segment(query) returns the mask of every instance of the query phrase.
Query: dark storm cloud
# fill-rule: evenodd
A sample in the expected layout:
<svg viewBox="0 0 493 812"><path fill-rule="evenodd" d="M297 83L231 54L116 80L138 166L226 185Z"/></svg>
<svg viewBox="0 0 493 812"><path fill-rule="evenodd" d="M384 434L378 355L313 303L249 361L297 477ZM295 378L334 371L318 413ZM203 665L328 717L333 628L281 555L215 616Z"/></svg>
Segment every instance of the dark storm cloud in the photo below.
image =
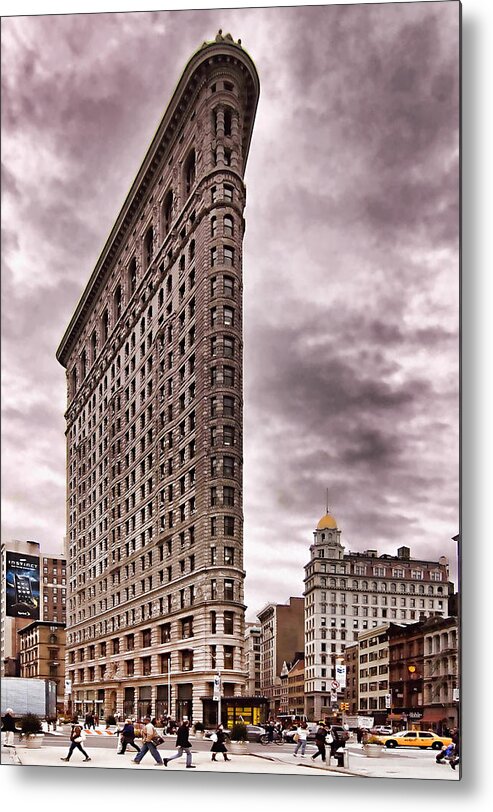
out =
<svg viewBox="0 0 493 812"><path fill-rule="evenodd" d="M325 509L326 487L347 548L392 552L407 543L415 554L440 555L457 529L457 405L458 9L453 2L40 17L3 20L2 78L3 242L2 275L4 536L36 538L56 546L64 532L64 436L65 374L53 356L186 61L219 27L240 37L260 70L261 94L247 170L248 199L244 253L245 415L245 542L246 590L249 615L266 602L300 594L313 529Z"/></svg>

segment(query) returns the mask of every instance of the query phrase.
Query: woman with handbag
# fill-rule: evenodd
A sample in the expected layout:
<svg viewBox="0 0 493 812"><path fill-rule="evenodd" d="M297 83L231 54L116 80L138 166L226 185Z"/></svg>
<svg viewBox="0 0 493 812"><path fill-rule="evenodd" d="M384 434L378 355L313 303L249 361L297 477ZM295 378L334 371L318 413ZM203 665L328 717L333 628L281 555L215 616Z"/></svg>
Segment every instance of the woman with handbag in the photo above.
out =
<svg viewBox="0 0 493 812"><path fill-rule="evenodd" d="M301 748L301 757L304 757L307 743L308 735L308 730L307 723L303 722L297 727L296 732L294 739L296 743L296 746L293 755L295 758Z"/></svg>
<svg viewBox="0 0 493 812"><path fill-rule="evenodd" d="M216 730L212 735L211 738L213 742L211 749L212 755L212 761L216 761L216 753L222 753L223 755L224 761L230 761L227 755L227 750L225 745L226 737L222 724L219 724Z"/></svg>
<svg viewBox="0 0 493 812"><path fill-rule="evenodd" d="M68 763L75 748L79 749L84 756L84 762L92 761L91 759L83 748L82 743L84 739L84 732L82 726L75 722L72 726L70 737L70 746L66 757L60 759Z"/></svg>

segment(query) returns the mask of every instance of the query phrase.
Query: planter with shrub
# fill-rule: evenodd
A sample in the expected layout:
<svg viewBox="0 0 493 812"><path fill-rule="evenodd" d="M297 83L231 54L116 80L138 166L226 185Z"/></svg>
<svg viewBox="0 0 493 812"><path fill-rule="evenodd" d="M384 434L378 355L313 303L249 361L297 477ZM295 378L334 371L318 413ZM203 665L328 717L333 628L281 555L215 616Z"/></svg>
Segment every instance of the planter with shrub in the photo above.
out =
<svg viewBox="0 0 493 812"><path fill-rule="evenodd" d="M20 723L21 738L24 742L26 747L32 749L41 747L44 739L44 734L40 718L35 714L29 713L21 718Z"/></svg>
<svg viewBox="0 0 493 812"><path fill-rule="evenodd" d="M373 735L369 735L364 739L363 744L363 753L368 757L372 758L376 758L381 757L384 751L384 747L381 741L378 737Z"/></svg>
<svg viewBox="0 0 493 812"><path fill-rule="evenodd" d="M196 722L194 725L195 737L198 739L203 739L205 734L205 729L204 725L200 722Z"/></svg>

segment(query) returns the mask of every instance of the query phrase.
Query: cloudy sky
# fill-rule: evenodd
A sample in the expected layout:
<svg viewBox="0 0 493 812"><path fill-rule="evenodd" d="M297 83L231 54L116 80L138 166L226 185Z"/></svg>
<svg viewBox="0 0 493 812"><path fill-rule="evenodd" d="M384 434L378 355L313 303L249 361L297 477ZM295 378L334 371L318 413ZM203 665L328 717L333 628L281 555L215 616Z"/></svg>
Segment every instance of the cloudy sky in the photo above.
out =
<svg viewBox="0 0 493 812"><path fill-rule="evenodd" d="M405 543L416 557L454 556L453 537L458 527L458 2L423 3L7 18L2 27L2 539L36 539L48 550L59 550L65 531L65 375L54 354L189 55L221 28L240 38L257 65L262 89L247 170L247 227L244 250L245 426L244 508L247 617L253 618L263 604L301 594L313 529L325 510L326 488L347 549L392 552Z"/></svg>

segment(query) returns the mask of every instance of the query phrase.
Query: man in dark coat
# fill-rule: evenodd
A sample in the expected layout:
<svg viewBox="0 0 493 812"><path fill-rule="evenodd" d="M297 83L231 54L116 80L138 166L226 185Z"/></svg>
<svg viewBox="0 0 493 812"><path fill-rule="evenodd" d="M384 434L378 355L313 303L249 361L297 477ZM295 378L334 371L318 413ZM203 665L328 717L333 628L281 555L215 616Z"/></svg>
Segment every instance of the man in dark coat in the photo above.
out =
<svg viewBox="0 0 493 812"><path fill-rule="evenodd" d="M174 756L163 760L164 765L167 766L170 761L180 758L184 751L186 754L186 768L196 768L192 763L192 759L191 744L189 740L189 720L184 720L178 729L176 742L177 752Z"/></svg>
<svg viewBox="0 0 493 812"><path fill-rule="evenodd" d="M310 758L314 760L320 755L323 762L327 761L326 760L326 749L325 742L327 731L325 725L320 725L316 733L315 738L315 743L317 747L317 752Z"/></svg>
<svg viewBox="0 0 493 812"><path fill-rule="evenodd" d="M14 747L14 734L16 730L15 723L14 712L10 707L6 711L5 715L2 719L2 731L6 733L5 740L5 747Z"/></svg>
<svg viewBox="0 0 493 812"><path fill-rule="evenodd" d="M121 732L121 749L118 754L125 754L127 746L131 746L140 753L140 748L135 742L135 731L134 726L130 718L126 718L124 726Z"/></svg>

